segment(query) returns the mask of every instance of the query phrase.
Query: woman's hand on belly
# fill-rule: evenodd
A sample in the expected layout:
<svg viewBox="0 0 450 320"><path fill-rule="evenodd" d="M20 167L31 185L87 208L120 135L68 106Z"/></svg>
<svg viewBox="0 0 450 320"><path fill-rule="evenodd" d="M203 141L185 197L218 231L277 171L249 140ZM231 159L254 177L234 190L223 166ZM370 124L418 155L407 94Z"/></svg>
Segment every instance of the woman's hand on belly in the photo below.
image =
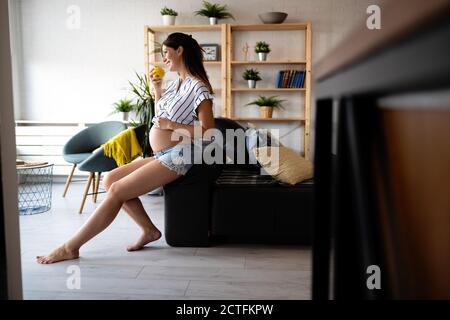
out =
<svg viewBox="0 0 450 320"><path fill-rule="evenodd" d="M165 130L173 130L172 121L166 118L160 117L156 117L153 123L157 128Z"/></svg>

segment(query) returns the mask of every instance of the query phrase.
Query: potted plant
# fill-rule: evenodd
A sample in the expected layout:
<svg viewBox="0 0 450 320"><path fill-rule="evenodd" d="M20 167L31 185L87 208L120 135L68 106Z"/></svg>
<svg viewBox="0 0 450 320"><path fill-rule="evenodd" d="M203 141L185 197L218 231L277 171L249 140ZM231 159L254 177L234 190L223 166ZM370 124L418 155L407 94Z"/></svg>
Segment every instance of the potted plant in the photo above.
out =
<svg viewBox="0 0 450 320"><path fill-rule="evenodd" d="M140 75L136 73L138 79L137 83L128 82L130 83L132 93L136 96L136 102L134 108L136 115L140 122L131 122L131 126L137 126L141 124L146 124L145 139L146 143L143 147L143 157L152 156L152 151L149 142L149 134L152 123L151 121L155 113L154 104L155 106L153 95L152 97L151 90L149 80L147 75Z"/></svg>
<svg viewBox="0 0 450 320"><path fill-rule="evenodd" d="M129 112L133 110L134 106L134 105L130 99L124 98L125 99L121 99L113 104L114 108L113 114L114 113L122 113L123 122L124 121L128 121L129 113Z"/></svg>
<svg viewBox="0 0 450 320"><path fill-rule="evenodd" d="M258 53L259 61L266 61L267 57L267 55L271 50L268 43L267 43L263 41L259 41L258 43L257 41L255 48L255 52Z"/></svg>
<svg viewBox="0 0 450 320"><path fill-rule="evenodd" d="M281 101L282 102L286 100L281 100L277 99L277 96L266 97L264 96L259 96L259 98L245 105L258 105L260 108L260 114L262 118L272 118L273 108L277 107L282 109Z"/></svg>
<svg viewBox="0 0 450 320"><path fill-rule="evenodd" d="M218 20L222 19L231 18L235 21L235 19L232 14L227 11L227 6L225 5L213 4L207 1L203 1L203 9L196 11L195 10L195 15L204 16L204 17L208 17L210 21L210 24L213 25L217 24Z"/></svg>
<svg viewBox="0 0 450 320"><path fill-rule="evenodd" d="M175 23L176 17L178 14L176 11L167 7L165 7L161 9L160 12L163 18L163 24L166 25L174 25Z"/></svg>
<svg viewBox="0 0 450 320"><path fill-rule="evenodd" d="M256 82L261 80L261 78L259 75L259 71L258 71L255 69L246 69L242 75L243 78L248 81L248 87L251 88L255 88L256 86Z"/></svg>

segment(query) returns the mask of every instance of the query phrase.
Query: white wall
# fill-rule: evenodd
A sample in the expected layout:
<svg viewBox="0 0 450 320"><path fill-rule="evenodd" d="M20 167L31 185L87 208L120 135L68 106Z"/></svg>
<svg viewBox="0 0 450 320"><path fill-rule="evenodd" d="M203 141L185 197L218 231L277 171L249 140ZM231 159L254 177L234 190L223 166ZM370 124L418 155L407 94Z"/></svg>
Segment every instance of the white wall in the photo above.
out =
<svg viewBox="0 0 450 320"><path fill-rule="evenodd" d="M105 119L111 111L111 104L120 98L127 95L128 81L134 79L134 70L144 72L143 49L143 25L148 24L161 24L160 8L166 5L178 11L177 24L207 24L206 18L194 16L192 12L201 8L202 0L180 1L136 0L16 0L13 18L14 39L13 44L16 92L15 98L16 108L15 119L28 120L97 122ZM289 14L287 22L311 21L313 29L313 64L325 55L348 31L359 23L365 28L366 9L368 5L380 2L373 0L216 0L212 2L226 4L236 18L236 23L260 23L257 13L268 11L283 11ZM72 5L80 7L81 19L80 30L71 30L65 26L68 18L67 8ZM296 149L300 149L298 138L301 134L300 129L296 129L282 142ZM294 128L292 124L283 124L282 134Z"/></svg>

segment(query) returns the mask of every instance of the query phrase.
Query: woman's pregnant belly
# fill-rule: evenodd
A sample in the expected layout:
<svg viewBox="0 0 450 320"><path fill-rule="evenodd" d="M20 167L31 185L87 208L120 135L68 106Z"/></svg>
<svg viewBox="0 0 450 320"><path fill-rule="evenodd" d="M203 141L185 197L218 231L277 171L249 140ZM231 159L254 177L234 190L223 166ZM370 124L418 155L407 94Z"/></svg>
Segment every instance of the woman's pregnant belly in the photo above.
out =
<svg viewBox="0 0 450 320"><path fill-rule="evenodd" d="M156 152L173 146L179 143L179 141L172 141L171 138L172 132L174 131L161 129L154 126L151 129L150 134L150 138L149 136L151 146L153 151Z"/></svg>

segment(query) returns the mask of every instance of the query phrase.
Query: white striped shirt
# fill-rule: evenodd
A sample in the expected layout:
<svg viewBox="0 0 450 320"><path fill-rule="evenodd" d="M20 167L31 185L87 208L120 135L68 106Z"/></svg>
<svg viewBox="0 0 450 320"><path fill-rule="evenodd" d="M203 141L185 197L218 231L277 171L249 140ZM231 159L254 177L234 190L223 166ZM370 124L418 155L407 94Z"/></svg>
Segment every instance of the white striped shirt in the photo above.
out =
<svg viewBox="0 0 450 320"><path fill-rule="evenodd" d="M213 97L210 93L207 86L200 80L191 76L187 76L185 80L181 83L182 79L180 78L172 82L158 101L157 106L157 112L156 116L166 118L172 121L183 124L193 124L198 118L196 109L204 99L208 99L213 100ZM155 118L151 121L153 122Z"/></svg>

